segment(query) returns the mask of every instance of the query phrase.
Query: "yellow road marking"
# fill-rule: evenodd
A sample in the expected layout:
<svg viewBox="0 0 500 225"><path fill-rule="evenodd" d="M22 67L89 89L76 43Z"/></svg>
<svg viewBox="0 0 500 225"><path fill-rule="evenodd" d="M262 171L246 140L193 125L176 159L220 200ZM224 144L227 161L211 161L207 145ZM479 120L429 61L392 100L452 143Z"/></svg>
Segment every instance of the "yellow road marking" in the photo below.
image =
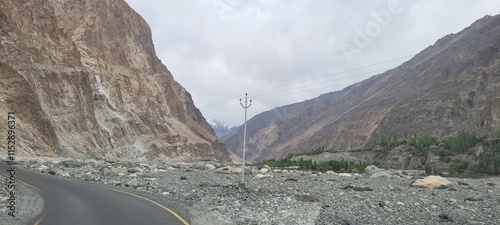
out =
<svg viewBox="0 0 500 225"><path fill-rule="evenodd" d="M17 179L15 180L17 181L33 189L34 189L40 193L41 193L43 192L39 189L27 183L22 181L23 180ZM10 176L5 173L4 172L0 172L3 176L8 177Z"/></svg>
<svg viewBox="0 0 500 225"><path fill-rule="evenodd" d="M174 216L185 225L189 225L189 223L185 220L178 214L174 211L153 200L138 195L123 191L107 187L95 185L96 184L82 183L84 184L91 185L102 188L106 189L125 194L138 198L145 200L156 205L172 214ZM34 189L40 193L44 193L41 190L29 184L18 179L18 181L25 185L26 185ZM34 225L38 225L42 220L44 216L42 216L39 220L34 223ZM7 177L7 174L0 172L1 173L5 176ZM69 181L73 182L77 183L76 182L71 180L66 180Z"/></svg>
<svg viewBox="0 0 500 225"><path fill-rule="evenodd" d="M33 225L39 225L43 218L44 218L45 214L41 216L40 219L36 221Z"/></svg>
<svg viewBox="0 0 500 225"><path fill-rule="evenodd" d="M27 186L33 189L34 189L40 193L43 193L41 190L23 181L18 179L18 181Z"/></svg>
<svg viewBox="0 0 500 225"><path fill-rule="evenodd" d="M41 190L36 187L34 187L34 186L27 183L19 179L16 180L23 184L33 189L41 194L44 193ZM44 215L42 216L41 216L39 220L38 220L32 225L39 225L42 220L43 219L45 215ZM3 172L0 172L3 176L8 177L8 175Z"/></svg>
<svg viewBox="0 0 500 225"><path fill-rule="evenodd" d="M182 218L182 217L172 210L155 201L152 200L145 197L144 197L127 192L111 188L101 186L97 186L103 188L117 192L123 193L135 197L148 201L158 206L167 211L173 215L180 221L185 225L189 225L189 223Z"/></svg>

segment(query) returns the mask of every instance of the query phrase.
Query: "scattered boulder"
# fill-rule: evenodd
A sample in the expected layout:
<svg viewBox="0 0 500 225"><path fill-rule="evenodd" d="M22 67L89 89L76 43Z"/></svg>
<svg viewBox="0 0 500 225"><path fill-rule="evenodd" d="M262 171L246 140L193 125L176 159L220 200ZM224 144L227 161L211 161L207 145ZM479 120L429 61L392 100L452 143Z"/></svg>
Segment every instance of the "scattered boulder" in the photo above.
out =
<svg viewBox="0 0 500 225"><path fill-rule="evenodd" d="M132 179L125 183L125 186L136 187L137 187L141 186L139 182L137 181L139 180L133 179Z"/></svg>
<svg viewBox="0 0 500 225"><path fill-rule="evenodd" d="M439 218L440 222L452 222L454 221L452 216L445 212L441 212L443 213L439 214Z"/></svg>
<svg viewBox="0 0 500 225"><path fill-rule="evenodd" d="M60 163L60 164L68 168L74 168L79 166L79 164L74 160L65 160Z"/></svg>
<svg viewBox="0 0 500 225"><path fill-rule="evenodd" d="M458 202L455 198L451 198L444 201L447 203L452 204L456 204Z"/></svg>
<svg viewBox="0 0 500 225"><path fill-rule="evenodd" d="M230 167L229 171L231 172L229 173L237 174L241 174L242 172L242 168L240 167Z"/></svg>
<svg viewBox="0 0 500 225"><path fill-rule="evenodd" d="M446 179L440 176L428 176L423 179L419 179L414 181L411 185L411 187L415 187L433 189L443 189L448 188L450 187L452 183Z"/></svg>
<svg viewBox="0 0 500 225"><path fill-rule="evenodd" d="M276 173L282 173L284 172L280 169L274 169L273 172Z"/></svg>
<svg viewBox="0 0 500 225"><path fill-rule="evenodd" d="M464 202L469 201L482 201L484 200L482 196L471 196L466 198L465 197Z"/></svg>
<svg viewBox="0 0 500 225"><path fill-rule="evenodd" d="M49 169L46 165L42 164L38 169L38 171L44 173Z"/></svg>
<svg viewBox="0 0 500 225"><path fill-rule="evenodd" d="M365 169L365 175L369 177L374 174L378 172L382 171L384 170L380 169L377 167L373 165L369 165L371 166L367 166Z"/></svg>
<svg viewBox="0 0 500 225"><path fill-rule="evenodd" d="M320 200L316 197L311 195L305 194L295 194L295 198L297 201L308 202L319 202Z"/></svg>
<svg viewBox="0 0 500 225"><path fill-rule="evenodd" d="M271 169L268 165L264 165L263 168L265 168L269 171L271 171Z"/></svg>
<svg viewBox="0 0 500 225"><path fill-rule="evenodd" d="M458 218L462 218L460 219L466 220L470 219L472 216L472 214L467 211L463 209L455 209L450 212L450 213L453 217Z"/></svg>
<svg viewBox="0 0 500 225"><path fill-rule="evenodd" d="M257 167L253 166L255 167L252 167L251 172L252 175L256 175L260 173L260 171Z"/></svg>
<svg viewBox="0 0 500 225"><path fill-rule="evenodd" d="M206 164L205 166L205 170L215 170L216 168L214 165L210 164Z"/></svg>
<svg viewBox="0 0 500 225"><path fill-rule="evenodd" d="M346 190L349 189L355 191L361 192L366 191L372 191L374 190L368 187L360 187L351 185L347 185L342 188L342 189Z"/></svg>
<svg viewBox="0 0 500 225"><path fill-rule="evenodd" d="M375 173L374 172L371 176L370 174L370 178L392 178L393 176L389 173L385 171L380 171Z"/></svg>
<svg viewBox="0 0 500 225"><path fill-rule="evenodd" d="M269 177L273 177L271 175L265 174L258 174L254 176L254 179L260 179Z"/></svg>
<svg viewBox="0 0 500 225"><path fill-rule="evenodd" d="M127 172L130 173L135 173L140 171L135 168L137 167L132 168L132 167L128 168L127 167Z"/></svg>

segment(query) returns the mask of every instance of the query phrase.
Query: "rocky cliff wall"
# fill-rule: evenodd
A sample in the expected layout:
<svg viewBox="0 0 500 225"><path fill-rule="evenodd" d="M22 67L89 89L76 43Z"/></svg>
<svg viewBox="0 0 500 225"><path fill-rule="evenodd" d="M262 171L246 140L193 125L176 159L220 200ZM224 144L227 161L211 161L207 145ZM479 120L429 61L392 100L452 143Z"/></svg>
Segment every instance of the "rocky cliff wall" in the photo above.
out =
<svg viewBox="0 0 500 225"><path fill-rule="evenodd" d="M156 56L149 27L145 21L122 0L44 0L34 1L0 0L0 115L5 115L9 111L16 111L18 126L19 152L34 155L58 155L76 157L99 157L141 159L207 159L228 160L228 152L193 103L190 94L174 80L169 71Z"/></svg>

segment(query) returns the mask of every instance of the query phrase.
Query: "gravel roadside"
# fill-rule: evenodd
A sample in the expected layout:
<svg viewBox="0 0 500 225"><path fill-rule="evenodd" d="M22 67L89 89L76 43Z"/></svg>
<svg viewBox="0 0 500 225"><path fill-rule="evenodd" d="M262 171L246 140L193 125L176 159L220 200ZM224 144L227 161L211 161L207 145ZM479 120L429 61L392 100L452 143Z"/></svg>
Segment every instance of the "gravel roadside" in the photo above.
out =
<svg viewBox="0 0 500 225"><path fill-rule="evenodd" d="M43 200L39 193L31 188L26 186L19 183L16 186L15 203L15 217L9 216L10 209L6 207L10 202L8 200L9 196L4 188L6 187L5 178L3 175L0 175L1 180L0 185L2 188L0 191L0 205L2 206L0 209L0 218L1 224L18 225L26 225L42 211L43 207Z"/></svg>
<svg viewBox="0 0 500 225"><path fill-rule="evenodd" d="M24 167L32 170L64 177L103 184L147 196L156 201L164 203L190 220L190 224L212 224L216 225L243 224L399 224L500 224L500 177L488 177L479 179L457 178L446 178L452 183L451 187L443 189L431 189L410 187L411 183L422 175L422 171L382 171L378 176L361 174L317 173L306 171L283 170L266 167L255 167L247 171L245 186L239 185L241 168L234 166L226 166L211 162L176 163L149 165L144 163L83 161L53 159L24 161Z"/></svg>

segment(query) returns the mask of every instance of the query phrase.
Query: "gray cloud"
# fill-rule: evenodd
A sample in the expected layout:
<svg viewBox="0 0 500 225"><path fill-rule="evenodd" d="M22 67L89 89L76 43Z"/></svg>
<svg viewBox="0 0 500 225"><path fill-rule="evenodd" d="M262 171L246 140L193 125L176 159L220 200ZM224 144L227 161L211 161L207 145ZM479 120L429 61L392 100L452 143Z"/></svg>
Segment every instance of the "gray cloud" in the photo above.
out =
<svg viewBox="0 0 500 225"><path fill-rule="evenodd" d="M173 75L192 95L196 105L206 117L237 125L243 123L243 111L238 101L247 91L254 102L249 111L249 116L280 106L313 98L323 93L339 90L351 83L359 81L410 59L410 57L402 58L419 52L446 34L458 32L486 14L493 15L500 13L500 2L495 0L443 0L439 1L427 0L414 1L404 0L349 1L331 0L302 1L298 0L265 1L221 0L192 0L188 1L166 0L126 0L150 25L157 54ZM348 61L340 47L343 43L357 48ZM370 43L357 47L355 40L360 30L368 37ZM373 14L383 15L392 8L387 5L399 3L400 12L386 17L378 17ZM340 72L398 58L402 59L345 73Z"/></svg>

